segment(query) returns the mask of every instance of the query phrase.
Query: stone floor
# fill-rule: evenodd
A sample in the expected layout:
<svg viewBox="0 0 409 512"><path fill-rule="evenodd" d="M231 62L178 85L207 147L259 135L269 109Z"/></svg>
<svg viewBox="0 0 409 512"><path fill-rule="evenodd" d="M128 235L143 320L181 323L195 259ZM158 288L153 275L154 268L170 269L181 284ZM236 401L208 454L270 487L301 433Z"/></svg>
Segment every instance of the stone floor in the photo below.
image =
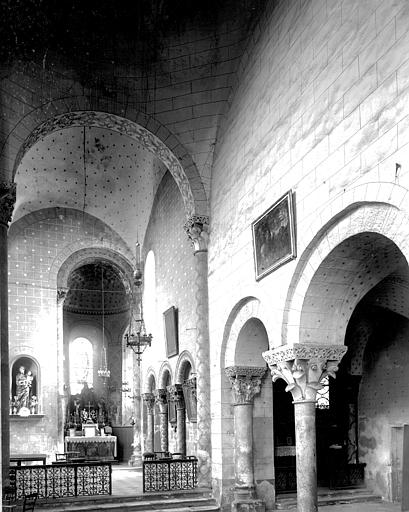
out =
<svg viewBox="0 0 409 512"><path fill-rule="evenodd" d="M138 469L131 467L126 464L112 465L112 494L115 496L131 496L139 494L142 494L142 469Z"/></svg>
<svg viewBox="0 0 409 512"><path fill-rule="evenodd" d="M125 464L121 464L112 466L112 474L113 496L129 496L142 494L142 470L133 468ZM395 504L371 501L363 504L362 502L350 504L346 503L339 503L335 505L319 506L319 512L401 512L401 504Z"/></svg>

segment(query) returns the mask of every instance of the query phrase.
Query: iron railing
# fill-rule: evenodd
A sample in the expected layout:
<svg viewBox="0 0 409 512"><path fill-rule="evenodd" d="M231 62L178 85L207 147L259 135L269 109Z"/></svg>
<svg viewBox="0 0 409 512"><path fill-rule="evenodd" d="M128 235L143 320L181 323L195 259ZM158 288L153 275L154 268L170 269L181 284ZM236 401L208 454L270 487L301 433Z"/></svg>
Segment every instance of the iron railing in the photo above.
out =
<svg viewBox="0 0 409 512"><path fill-rule="evenodd" d="M25 496L24 495L36 492L39 499L46 498L54 498L103 495L111 495L112 491L112 469L110 463L94 462L96 463L81 463L48 465L18 466L10 467L10 479L11 485L15 488L17 501Z"/></svg>
<svg viewBox="0 0 409 512"><path fill-rule="evenodd" d="M143 465L143 492L168 491L186 490L195 488L197 485L197 457L188 457L183 459L144 460Z"/></svg>

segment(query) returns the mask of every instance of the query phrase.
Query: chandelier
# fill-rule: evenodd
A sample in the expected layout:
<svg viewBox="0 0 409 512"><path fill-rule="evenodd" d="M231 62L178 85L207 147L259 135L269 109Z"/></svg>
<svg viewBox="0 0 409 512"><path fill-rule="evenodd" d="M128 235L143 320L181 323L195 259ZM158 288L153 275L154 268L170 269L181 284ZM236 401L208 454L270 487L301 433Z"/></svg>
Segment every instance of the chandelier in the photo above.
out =
<svg viewBox="0 0 409 512"><path fill-rule="evenodd" d="M142 355L146 348L151 346L152 338L152 334L148 334L146 331L143 315L142 295L141 288L143 275L140 266L140 252L141 248L138 241L136 244L136 267L133 276L133 293L131 289L130 300L130 316L128 328L124 336L124 340L127 347L131 348L136 355L138 364L140 364Z"/></svg>
<svg viewBox="0 0 409 512"><path fill-rule="evenodd" d="M104 312L105 314L104 307L105 303L104 290L104 268L101 264L101 294L102 316L102 344L101 363L100 367L97 372L99 377L105 382L110 378L110 371L107 365L107 358L105 342L105 323Z"/></svg>

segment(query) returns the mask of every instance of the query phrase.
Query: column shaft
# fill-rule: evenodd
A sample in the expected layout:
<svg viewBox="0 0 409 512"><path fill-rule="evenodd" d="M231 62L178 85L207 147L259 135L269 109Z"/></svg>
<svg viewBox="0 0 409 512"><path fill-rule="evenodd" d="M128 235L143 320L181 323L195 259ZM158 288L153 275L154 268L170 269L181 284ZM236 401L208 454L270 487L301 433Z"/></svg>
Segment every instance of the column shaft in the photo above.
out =
<svg viewBox="0 0 409 512"><path fill-rule="evenodd" d="M7 226L0 222L0 311L1 353L1 447L2 469L2 484L7 485L9 481L10 438L10 425L9 421L10 395L9 362L8 318L8 259Z"/></svg>
<svg viewBox="0 0 409 512"><path fill-rule="evenodd" d="M177 405L176 409L177 421L177 444L178 452L182 454L182 456L186 456L186 418L185 407Z"/></svg>
<svg viewBox="0 0 409 512"><path fill-rule="evenodd" d="M131 466L142 467L141 434L141 404L140 381L140 366L135 353L133 356L133 399L134 411L133 440L133 450L130 461Z"/></svg>
<svg viewBox="0 0 409 512"><path fill-rule="evenodd" d="M168 442L168 414L167 409L166 411L162 411L159 413L160 425L160 433L161 451L168 451L169 447Z"/></svg>
<svg viewBox="0 0 409 512"><path fill-rule="evenodd" d="M147 434L146 451L150 452L154 452L154 415L153 410L151 411L148 410L147 417Z"/></svg>
<svg viewBox="0 0 409 512"><path fill-rule="evenodd" d="M253 403L246 403L244 404L235 404L234 409L235 435L235 489L248 491L252 492L254 488L253 451Z"/></svg>
<svg viewBox="0 0 409 512"><path fill-rule="evenodd" d="M297 512L317 512L317 483L316 460L316 430L315 401L300 401L294 402L295 420L296 450L297 499Z"/></svg>
<svg viewBox="0 0 409 512"><path fill-rule="evenodd" d="M207 251L198 251L195 253L196 279L196 326L197 330L196 345L197 397L197 424L198 422L197 454L199 463L198 474L198 486L211 487L211 436L210 383L210 367L209 360L210 356L209 345L208 318L208 274Z"/></svg>

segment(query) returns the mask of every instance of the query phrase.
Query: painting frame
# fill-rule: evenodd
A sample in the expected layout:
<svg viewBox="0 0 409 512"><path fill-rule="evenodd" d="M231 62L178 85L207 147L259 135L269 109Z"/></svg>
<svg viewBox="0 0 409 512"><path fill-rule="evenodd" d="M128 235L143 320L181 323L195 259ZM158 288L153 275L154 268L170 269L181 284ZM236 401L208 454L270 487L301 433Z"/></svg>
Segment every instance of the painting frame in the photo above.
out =
<svg viewBox="0 0 409 512"><path fill-rule="evenodd" d="M253 243L253 250L255 270L255 278L257 282L286 263L296 258L296 241L295 222L294 199L294 192L290 190L281 197L251 224Z"/></svg>
<svg viewBox="0 0 409 512"><path fill-rule="evenodd" d="M178 309L174 306L172 306L163 313L164 326L164 330L166 345L166 352L168 358L178 355L179 351L178 326Z"/></svg>

